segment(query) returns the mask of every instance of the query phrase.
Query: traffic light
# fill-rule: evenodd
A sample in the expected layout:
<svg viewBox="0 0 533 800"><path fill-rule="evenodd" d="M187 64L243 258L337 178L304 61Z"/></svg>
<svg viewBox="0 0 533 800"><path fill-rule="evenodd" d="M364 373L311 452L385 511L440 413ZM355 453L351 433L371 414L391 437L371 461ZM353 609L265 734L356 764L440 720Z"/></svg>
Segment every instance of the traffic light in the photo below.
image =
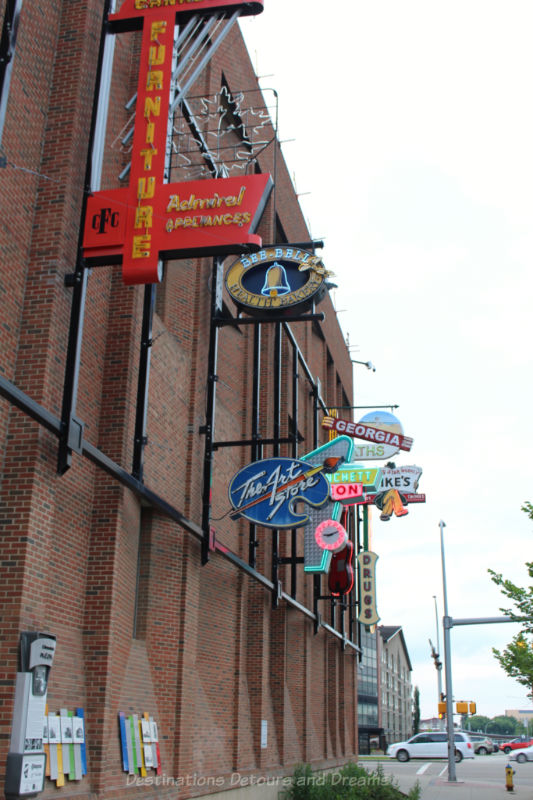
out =
<svg viewBox="0 0 533 800"><path fill-rule="evenodd" d="M464 701L458 701L456 704L456 713L459 714L467 714L468 712L468 703Z"/></svg>
<svg viewBox="0 0 533 800"><path fill-rule="evenodd" d="M431 639L429 639L429 641L431 649L431 655L434 660L434 663L437 670L440 670L442 667L442 663L441 663L439 654L436 650L431 641Z"/></svg>
<svg viewBox="0 0 533 800"><path fill-rule="evenodd" d="M439 719L444 719L446 714L446 702L439 702L438 705L438 715Z"/></svg>
<svg viewBox="0 0 533 800"><path fill-rule="evenodd" d="M469 705L469 712L471 715L475 715L477 712L476 702L470 702Z"/></svg>

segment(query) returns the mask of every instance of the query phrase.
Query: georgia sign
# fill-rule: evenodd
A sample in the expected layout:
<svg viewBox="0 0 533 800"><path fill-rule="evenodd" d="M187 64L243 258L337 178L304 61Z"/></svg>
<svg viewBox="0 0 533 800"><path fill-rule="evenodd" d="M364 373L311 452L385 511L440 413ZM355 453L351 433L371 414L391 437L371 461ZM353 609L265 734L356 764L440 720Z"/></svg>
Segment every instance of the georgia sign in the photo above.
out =
<svg viewBox="0 0 533 800"><path fill-rule="evenodd" d="M391 413L382 411L374 411L367 414L357 423L328 416L324 417L322 421L322 427L366 441L364 445L356 445L354 451L355 458L363 460L379 460L389 458L397 453L400 449L409 451L413 443L412 438L404 436L402 426L399 420Z"/></svg>

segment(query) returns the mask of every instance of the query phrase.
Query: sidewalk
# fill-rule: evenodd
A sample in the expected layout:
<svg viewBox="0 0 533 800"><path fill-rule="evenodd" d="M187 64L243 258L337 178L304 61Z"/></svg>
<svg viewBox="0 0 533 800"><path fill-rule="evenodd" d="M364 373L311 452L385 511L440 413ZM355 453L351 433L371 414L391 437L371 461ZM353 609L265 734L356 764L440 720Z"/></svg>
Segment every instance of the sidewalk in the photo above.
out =
<svg viewBox="0 0 533 800"><path fill-rule="evenodd" d="M395 767L400 766L383 756L374 753L372 757L361 757L360 762L365 769L374 769L379 763L385 770L385 774L393 778L399 789L407 794L418 781L421 791L420 800L502 800L514 797L533 800L533 763L518 765L511 761L514 771L514 788L513 792L508 792L505 785L505 766L508 761L504 758L494 758L467 760L457 766L457 782L447 781L447 766L443 760L425 762L421 760L410 764L416 764L416 771L406 772Z"/></svg>
<svg viewBox="0 0 533 800"><path fill-rule="evenodd" d="M455 783L447 781L445 777L435 777L424 780L424 775L417 777L421 790L420 800L501 800L516 797L533 799L533 788L529 785L517 785L515 782L514 791L508 792L505 787L503 779L500 783L493 781L459 780ZM399 788L406 793L415 785L413 780L404 779L398 782Z"/></svg>
<svg viewBox="0 0 533 800"><path fill-rule="evenodd" d="M459 782L455 784L440 780L435 780L426 786L421 792L421 800L501 800L505 797L510 798L517 797L526 798L533 798L531 787L515 787L514 792L508 792L503 784L488 783L469 781Z"/></svg>

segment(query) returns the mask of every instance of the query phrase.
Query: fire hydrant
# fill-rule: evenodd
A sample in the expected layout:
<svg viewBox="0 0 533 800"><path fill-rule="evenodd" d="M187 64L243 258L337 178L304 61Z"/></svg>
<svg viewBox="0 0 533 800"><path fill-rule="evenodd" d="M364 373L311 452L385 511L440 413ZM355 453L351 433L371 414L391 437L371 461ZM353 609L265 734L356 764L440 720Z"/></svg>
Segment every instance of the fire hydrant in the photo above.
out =
<svg viewBox="0 0 533 800"><path fill-rule="evenodd" d="M515 791L514 790L513 776L515 772L511 765L507 764L505 768L505 780L506 790L509 792Z"/></svg>

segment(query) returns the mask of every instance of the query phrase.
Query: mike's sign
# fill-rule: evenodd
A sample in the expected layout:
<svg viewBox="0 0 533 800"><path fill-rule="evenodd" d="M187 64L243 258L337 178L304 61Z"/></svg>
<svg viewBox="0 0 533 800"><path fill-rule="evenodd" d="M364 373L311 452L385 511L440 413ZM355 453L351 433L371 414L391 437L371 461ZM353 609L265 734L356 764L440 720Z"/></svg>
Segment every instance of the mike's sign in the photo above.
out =
<svg viewBox="0 0 533 800"><path fill-rule="evenodd" d="M165 174L175 26L177 12L213 12L227 7L246 13L257 13L262 10L262 2L243 3L238 1L200 0L194 2L163 0L125 0L118 12L108 17L113 30L143 27L129 187L95 193L88 199L83 240L83 254L92 264L122 263L124 283L133 284L157 282L161 280L162 259L222 255L260 249L261 240L255 231L272 187L271 177L264 174L171 184L165 183Z"/></svg>

